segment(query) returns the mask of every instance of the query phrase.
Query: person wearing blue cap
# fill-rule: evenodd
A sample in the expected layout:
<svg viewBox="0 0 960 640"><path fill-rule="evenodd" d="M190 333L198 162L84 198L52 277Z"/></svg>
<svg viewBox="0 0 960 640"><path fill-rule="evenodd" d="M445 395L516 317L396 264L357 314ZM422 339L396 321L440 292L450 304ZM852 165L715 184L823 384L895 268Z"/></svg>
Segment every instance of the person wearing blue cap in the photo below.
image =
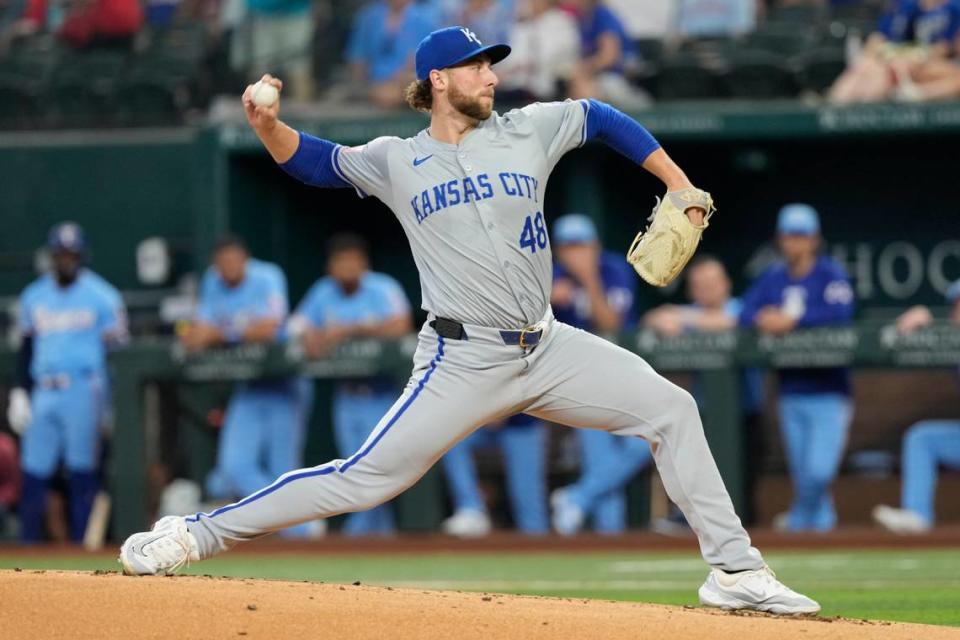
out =
<svg viewBox="0 0 960 640"><path fill-rule="evenodd" d="M775 527L791 531L830 531L837 523L830 487L839 469L852 416L850 372L847 368L795 369L779 370L779 418L795 495L788 513L777 517ZM854 294L845 270L838 262L818 252L820 244L820 223L818 213L808 204L788 204L781 209L777 221L777 240L783 260L770 266L744 294L740 324L768 335L784 335L797 329L850 324L854 311Z"/></svg>
<svg viewBox="0 0 960 640"><path fill-rule="evenodd" d="M390 208L404 231L419 272L426 320L419 333L413 369L404 391L358 451L348 458L285 474L270 485L214 512L161 518L150 531L131 534L122 546L119 559L127 575L164 574L292 524L370 508L387 501L416 482L444 453L485 424L519 413L573 427L608 431L624 437L648 440L667 493L690 521L710 570L697 595L705 606L795 614L819 612L819 604L779 582L741 524L707 444L698 409L691 395L661 376L637 354L557 320L550 306L553 260L543 207L550 173L565 154L593 139L601 140L663 182L670 199L680 201L694 191L693 183L645 128L615 108L595 100L536 103L501 115L493 110L498 77L491 67L511 53L507 44L485 45L468 27L450 27L432 32L419 44L415 57L417 81L408 86L408 105L430 114L429 126L412 138L381 137L352 149L296 131L279 120L280 101L256 106L252 84L241 97L248 122L275 161L294 178L315 187L354 188L360 196L374 195ZM703 226L709 206L700 198L681 208L693 226ZM281 81L266 74L261 80L282 91Z"/></svg>
<svg viewBox="0 0 960 640"><path fill-rule="evenodd" d="M927 533L935 524L934 501L939 466L960 470L960 419L950 420L924 420L909 427L903 438L901 467L902 483L900 508L880 504L871 511L874 521L887 530L903 534ZM916 306L901 315L896 322L898 333L908 334L933 324L935 318L927 306ZM951 307L950 321L960 328L960 279L947 288L946 298Z"/></svg>
<svg viewBox="0 0 960 640"><path fill-rule="evenodd" d="M557 319L586 331L614 334L635 321L634 304L637 276L619 254L602 249L594 223L588 216L574 213L562 216L555 221L552 236L555 260L551 303ZM621 534L626 528L626 484L652 461L649 444L641 439L620 438L606 431L581 429L576 432L581 454L581 474L575 483L556 490L551 494L552 523L554 530L564 536L578 533L589 517L595 532L607 535Z"/></svg>
<svg viewBox="0 0 960 640"><path fill-rule="evenodd" d="M127 336L126 315L120 294L112 285L84 265L88 251L84 233L78 224L68 222L54 226L46 243L52 259L52 271L30 284L21 295L18 322L21 342L8 409L8 420L12 428L22 436L23 489L20 501L21 539L31 544L43 540L47 492L62 460L67 473L70 537L75 543L82 540L94 498L99 488L99 429L103 415L107 346L125 343Z"/></svg>

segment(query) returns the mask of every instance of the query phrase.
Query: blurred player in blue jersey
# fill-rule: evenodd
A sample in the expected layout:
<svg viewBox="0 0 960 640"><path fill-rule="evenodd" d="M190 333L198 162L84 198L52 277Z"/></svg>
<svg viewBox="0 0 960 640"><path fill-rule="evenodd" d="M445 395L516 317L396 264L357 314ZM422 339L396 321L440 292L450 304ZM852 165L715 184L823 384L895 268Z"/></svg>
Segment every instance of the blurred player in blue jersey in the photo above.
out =
<svg viewBox="0 0 960 640"><path fill-rule="evenodd" d="M19 328L22 340L17 362L15 387L10 394L8 417L11 426L22 435L23 486L20 507L24 542L37 542L43 537L47 490L62 460L68 481L70 537L75 543L82 540L94 498L99 488L100 430L107 373L107 346L124 343L127 339L126 315L119 291L84 265L88 250L82 229L72 222L56 225L49 233L47 245L52 257L52 272L38 279L25 289L20 300Z"/></svg>
<svg viewBox="0 0 960 640"><path fill-rule="evenodd" d="M220 499L248 495L274 478L301 465L305 426L311 403L312 388L306 380L293 378L253 381L238 385L229 402L220 439L216 467L207 478L207 491L211 498ZM181 341L187 352L194 353L213 347L253 343L270 343L282 339L288 308L286 276L277 265L251 258L245 245L239 238L228 236L216 243L213 253L213 265L205 272L201 282L199 305L195 320L180 334ZM322 525L309 523L286 531L290 537L310 536L319 531Z"/></svg>
<svg viewBox="0 0 960 640"><path fill-rule="evenodd" d="M289 324L289 332L302 341L308 356L318 358L326 356L332 348L345 340L356 337L387 338L404 336L412 331L410 304L400 284L389 275L370 271L367 243L355 234L341 234L330 239L327 254L327 275L316 282L299 305ZM346 458L360 449L372 430L395 402L398 384L388 377L341 380L335 388L332 407L334 435L339 454ZM343 531L347 535L386 535L394 532L394 518L389 503L370 510L348 515Z"/></svg>
<svg viewBox="0 0 960 640"><path fill-rule="evenodd" d="M935 521L934 502L939 465L954 469L960 469L960 420L926 420L912 425L903 437L901 472L902 478L901 509L879 504L873 511L873 519L882 526L897 533L925 533L933 527ZM929 308L921 306L910 309L898 318L897 327L900 333L907 334L929 325L934 321ZM954 325L960 327L960 281L956 281L946 292L947 301L952 304L951 319Z"/></svg>
<svg viewBox="0 0 960 640"><path fill-rule="evenodd" d="M589 217L579 214L569 214L555 221L552 237L555 258L554 279L551 301L556 318L562 322L596 333L614 333L635 321L634 304L636 277L633 270L621 255L601 249L595 226ZM552 522L554 529L563 535L573 535L581 529L587 517L591 518L594 531L605 534L617 534L625 530L626 516L625 485L652 460L648 443L640 438L622 438L605 431L582 429L576 431L581 447L581 475L576 483L555 491L551 496Z"/></svg>
<svg viewBox="0 0 960 640"><path fill-rule="evenodd" d="M830 487L839 469L846 443L852 412L850 372L845 368L780 369L779 401L780 423L794 489L794 500L784 521L775 523L788 531L829 531L837 524ZM741 324L771 335L784 335L796 329L851 323L854 311L854 295L844 268L834 260L818 253L821 239L819 216L813 208L804 204L789 204L781 209L777 223L777 239L783 260L772 265L757 279L743 297Z"/></svg>

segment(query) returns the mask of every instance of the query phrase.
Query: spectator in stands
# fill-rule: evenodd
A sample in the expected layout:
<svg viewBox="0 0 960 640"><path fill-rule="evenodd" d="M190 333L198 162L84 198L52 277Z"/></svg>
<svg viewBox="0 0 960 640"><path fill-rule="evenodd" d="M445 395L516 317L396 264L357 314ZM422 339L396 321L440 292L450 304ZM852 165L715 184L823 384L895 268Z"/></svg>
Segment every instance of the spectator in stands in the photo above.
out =
<svg viewBox="0 0 960 640"><path fill-rule="evenodd" d="M847 368L822 368L818 369L781 369L779 391L780 424L794 490L794 498L789 511L774 523L788 531L830 531L837 523L830 487L838 471L845 447L852 414L850 375ZM818 254L820 243L820 224L817 212L807 204L791 204L781 208L777 223L778 243L783 260L772 265L763 272L744 295L740 322L743 326L756 328L762 334L781 336L798 329L849 324L854 312L854 295L846 273L841 265L829 257Z"/></svg>
<svg viewBox="0 0 960 640"><path fill-rule="evenodd" d="M519 7L519 19L510 31L507 41L512 48L511 55L498 65L498 74L501 80L497 90L498 99L526 104L532 101L553 101L567 94L565 87L577 66L580 52L580 38L576 22L569 14L556 8L554 0L521 0Z"/></svg>
<svg viewBox="0 0 960 640"><path fill-rule="evenodd" d="M882 16L876 32L870 35L862 51L830 89L829 99L836 104L883 101L897 96L903 99L922 99L915 85L940 78L945 70L944 63L956 55L956 41L960 28L960 5L953 0L897 0L893 8Z"/></svg>
<svg viewBox="0 0 960 640"><path fill-rule="evenodd" d="M253 79L259 79L262 73L267 70L284 78L284 96L300 101L309 100L313 94L312 67L314 23L311 0L245 0L246 15L233 31L230 50L231 65L234 70Z"/></svg>
<svg viewBox="0 0 960 640"><path fill-rule="evenodd" d="M718 37L736 37L754 31L765 6L763 0L678 0L676 17L677 33L683 38Z"/></svg>
<svg viewBox="0 0 960 640"><path fill-rule="evenodd" d="M938 465L960 470L960 420L927 420L912 425L907 431L903 439L901 470L902 480L901 508L879 505L873 509L873 519L884 528L897 533L925 533L933 527L935 521L934 504ZM902 334L908 334L932 324L933 316L929 308L921 306L910 309L897 319L897 329ZM960 328L960 281L956 281L948 290L946 296L952 306L951 321Z"/></svg>
<svg viewBox="0 0 960 640"><path fill-rule="evenodd" d="M514 0L434 0L434 4L439 15L439 23L446 25L459 25L467 28L474 32L479 39L484 42L508 42L510 30L515 20L516 9Z"/></svg>
<svg viewBox="0 0 960 640"><path fill-rule="evenodd" d="M105 280L84 266L88 251L82 229L73 222L54 226L48 237L47 246L52 254L53 270L27 287L21 296L18 328L22 338L15 371L15 385L10 394L7 418L11 427L21 435L23 482L20 504L21 538L28 543L40 541L43 537L48 492L62 462L66 470L69 505L70 539L77 543L82 540L96 493L100 485L100 460L101 426L104 415L103 391L107 379L106 348L125 343L127 338L126 315L119 292Z"/></svg>
<svg viewBox="0 0 960 640"><path fill-rule="evenodd" d="M19 498L22 479L16 442L9 434L0 432L0 541L11 536L10 529L10 521L11 515Z"/></svg>
<svg viewBox="0 0 960 640"><path fill-rule="evenodd" d="M230 399L220 437L216 466L207 478L207 493L214 499L227 499L250 495L286 472L301 467L305 425L310 406L311 388L306 381L294 378L281 378L239 384ZM235 236L226 236L216 243L213 253L213 265L205 272L200 285L200 297L196 318L180 332L180 343L190 355L212 348L245 344L265 344L280 341L288 311L286 276L277 265L251 258L243 241ZM288 529L285 533L292 537L312 537L322 530L322 521Z"/></svg>
<svg viewBox="0 0 960 640"><path fill-rule="evenodd" d="M75 2L65 3L55 0L27 0L23 18L12 25L10 34L14 37L24 37L45 31L56 33L59 38L76 48L92 48L96 47L128 49L132 46L133 38L143 25L143 13L138 0L79 0Z"/></svg>
<svg viewBox="0 0 960 640"><path fill-rule="evenodd" d="M555 262L551 304L558 320L583 329L599 333L617 333L635 320L633 309L637 276L620 255L602 249L595 226L588 216L572 213L556 220L552 234ZM581 474L577 482L557 490L551 496L553 528L562 535L573 535L583 527L587 518L591 518L594 531L605 534L620 534L626 527L626 485L639 471L648 466L652 458L648 443L640 438L625 438L600 430L583 429L576 432L581 449Z"/></svg>
<svg viewBox="0 0 960 640"><path fill-rule="evenodd" d="M309 358L325 358L335 346L351 338L396 338L412 332L410 304L400 284L389 275L370 271L367 243L357 235L345 233L331 237L328 244L327 275L314 284L299 305L289 324L289 334L300 339ZM373 429L389 412L397 397L397 383L388 376L339 380L333 394L332 418L335 440L339 455L345 459L359 451ZM394 518L389 503L370 510L348 514L343 530L346 535L390 535L394 530Z"/></svg>
<svg viewBox="0 0 960 640"><path fill-rule="evenodd" d="M713 256L701 254L692 261L686 271L687 295L692 303L687 305L661 305L643 316L641 324L665 336L674 336L689 332L727 332L737 327L742 308L741 300L731 296L732 284L723 264ZM749 525L755 522L755 489L764 449L762 423L763 397L763 383L762 372L756 369L744 370L741 382L741 408L744 418L743 423L745 506L740 511L741 519ZM694 379L694 396L700 403L701 399L699 378Z"/></svg>
<svg viewBox="0 0 960 640"><path fill-rule="evenodd" d="M397 108L404 103L404 89L413 79L413 56L419 42L435 28L434 12L410 0L375 0L357 14L345 56L351 67L353 81L376 106L385 109Z"/></svg>
<svg viewBox="0 0 960 640"><path fill-rule="evenodd" d="M443 457L442 461L455 513L441 524L444 533L462 538L473 538L485 536L491 531L492 525L486 504L480 489L473 455L476 449L496 446L502 449L507 488L513 521L518 531L528 535L542 535L549 531L546 497L546 461L547 429L542 422L529 416L519 414L478 430L456 445Z"/></svg>
<svg viewBox="0 0 960 640"><path fill-rule="evenodd" d="M572 79L570 93L572 98L594 98L606 101L625 108L642 108L650 103L649 97L637 88L632 86L626 76L628 66L636 60L634 46L619 18L600 0L567 0L566 7L576 17L580 29L582 58Z"/></svg>

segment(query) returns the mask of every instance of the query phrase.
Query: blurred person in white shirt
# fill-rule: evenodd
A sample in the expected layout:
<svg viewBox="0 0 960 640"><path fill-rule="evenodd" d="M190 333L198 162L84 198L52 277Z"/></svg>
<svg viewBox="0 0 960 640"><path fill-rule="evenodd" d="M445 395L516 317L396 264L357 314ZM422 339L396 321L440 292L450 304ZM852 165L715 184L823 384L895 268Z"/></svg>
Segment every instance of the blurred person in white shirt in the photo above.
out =
<svg viewBox="0 0 960 640"><path fill-rule="evenodd" d="M511 29L508 40L512 48L511 56L502 62L498 68L501 79L498 94L506 94L507 99L550 101L562 96L563 91L560 85L569 80L578 62L580 54L580 36L576 22L569 14L557 8L555 0L518 0L518 21Z"/></svg>

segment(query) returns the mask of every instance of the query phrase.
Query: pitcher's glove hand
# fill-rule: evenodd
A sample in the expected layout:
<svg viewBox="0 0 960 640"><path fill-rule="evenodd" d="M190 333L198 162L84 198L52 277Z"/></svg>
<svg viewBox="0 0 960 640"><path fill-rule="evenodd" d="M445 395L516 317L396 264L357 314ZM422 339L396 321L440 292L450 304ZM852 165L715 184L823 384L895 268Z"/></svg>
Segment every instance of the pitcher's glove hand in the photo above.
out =
<svg viewBox="0 0 960 640"><path fill-rule="evenodd" d="M645 281L659 287L665 286L676 278L693 255L715 209L712 198L708 192L691 187L677 191L667 192L663 199L659 199L649 219L650 223L645 231L638 233L627 253L627 260ZM700 208L705 212L702 225L697 226L692 223L685 212L692 208Z"/></svg>

